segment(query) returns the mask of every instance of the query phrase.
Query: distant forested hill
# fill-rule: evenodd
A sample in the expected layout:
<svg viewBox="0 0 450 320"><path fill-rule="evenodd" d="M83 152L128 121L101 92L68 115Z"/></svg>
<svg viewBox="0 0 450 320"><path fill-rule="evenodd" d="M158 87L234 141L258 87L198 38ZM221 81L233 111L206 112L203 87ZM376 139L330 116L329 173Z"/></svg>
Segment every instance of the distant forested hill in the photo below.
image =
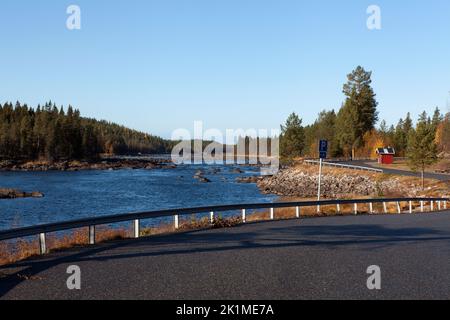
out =
<svg viewBox="0 0 450 320"><path fill-rule="evenodd" d="M101 121L81 117L79 110L73 109L70 105L65 112L63 107L58 108L55 104L49 102L44 105L33 108L18 103L14 105L10 103L0 104L0 158L12 160L26 159L31 160L43 159L50 160L93 159L102 154L120 155L137 154L165 153L170 152L173 142L106 121Z"/></svg>

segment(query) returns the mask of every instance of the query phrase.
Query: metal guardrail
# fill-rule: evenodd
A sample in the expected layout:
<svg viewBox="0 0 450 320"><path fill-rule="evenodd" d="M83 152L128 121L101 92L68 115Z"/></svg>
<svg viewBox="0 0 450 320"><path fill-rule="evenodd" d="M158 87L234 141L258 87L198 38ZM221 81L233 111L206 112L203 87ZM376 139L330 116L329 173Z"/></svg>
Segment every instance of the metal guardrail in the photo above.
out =
<svg viewBox="0 0 450 320"><path fill-rule="evenodd" d="M296 208L296 218L301 218L301 207L324 206L336 205L337 212L341 214L341 206L351 204L355 215L359 213L358 208L358 204L369 204L369 213L375 213L373 204L378 203L383 203L383 213L388 213L387 203L396 203L398 213L402 213L400 202L409 202L409 213L413 213L413 203L420 203L420 212L424 212L426 203L430 203L430 210L434 212L436 203L438 210L447 209L447 203L450 198L391 198L389 199L368 199L346 200L334 200L291 202L253 204L226 205L191 208L175 209L115 215L91 218L41 225L3 231L0 231L0 241L8 240L37 235L39 236L40 250L41 255L47 253L46 242L46 234L48 233L80 228L89 227L89 244L95 244L95 230L96 226L129 221L133 221L134 229L134 238L140 238L140 222L145 219L169 217L174 217L175 228L179 229L179 216L195 214L210 213L211 224L214 220L214 214L217 212L225 212L229 211L240 210L242 214L242 222L246 223L246 211L257 209L270 209L270 220L275 220L275 208Z"/></svg>
<svg viewBox="0 0 450 320"><path fill-rule="evenodd" d="M323 164L325 166L330 166L349 169L355 170L368 171L380 173L381 173L385 172L381 169L374 168L361 166L351 165L347 164L339 163L324 161ZM312 164L319 164L319 161L315 160L305 160L305 163Z"/></svg>

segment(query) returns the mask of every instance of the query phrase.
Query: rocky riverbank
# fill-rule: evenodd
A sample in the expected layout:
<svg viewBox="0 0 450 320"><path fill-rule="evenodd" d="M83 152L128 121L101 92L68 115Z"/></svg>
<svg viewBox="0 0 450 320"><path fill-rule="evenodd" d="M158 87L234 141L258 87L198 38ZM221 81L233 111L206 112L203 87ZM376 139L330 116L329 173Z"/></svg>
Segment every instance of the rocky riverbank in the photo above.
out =
<svg viewBox="0 0 450 320"><path fill-rule="evenodd" d="M29 197L38 198L42 198L44 195L40 192L35 191L33 192L29 192L29 193L14 189L0 189L0 199L8 199L25 198Z"/></svg>
<svg viewBox="0 0 450 320"><path fill-rule="evenodd" d="M334 172L323 173L321 188L323 197L328 198L337 198L348 197L349 195L368 196L379 196L391 193L396 192L400 189L400 182L398 178L394 177L388 177L380 180L380 176L368 174L364 175L360 173L340 172ZM289 168L281 171L276 175L259 180L257 184L261 191L266 194L273 194L281 196L307 198L317 196L318 182L318 174L307 169L301 168Z"/></svg>
<svg viewBox="0 0 450 320"><path fill-rule="evenodd" d="M175 167L170 160L154 159L103 159L98 161L59 161L55 162L43 161L12 161L10 160L0 161L0 171L71 171L94 170L110 170L133 169L152 169L175 168Z"/></svg>

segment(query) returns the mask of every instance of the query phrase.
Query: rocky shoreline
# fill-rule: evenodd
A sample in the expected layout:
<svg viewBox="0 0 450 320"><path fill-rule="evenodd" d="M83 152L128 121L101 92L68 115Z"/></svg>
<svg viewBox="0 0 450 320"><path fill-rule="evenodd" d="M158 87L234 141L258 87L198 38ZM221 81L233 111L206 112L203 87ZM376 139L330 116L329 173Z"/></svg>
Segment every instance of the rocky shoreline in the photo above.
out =
<svg viewBox="0 0 450 320"><path fill-rule="evenodd" d="M322 177L321 192L323 197L328 198L338 198L345 197L349 195L370 196L376 196L400 190L400 183L398 179L394 177L383 180L378 180L374 177L366 175L343 173L341 174L324 174ZM274 194L280 196L309 198L317 196L318 182L318 174L309 172L298 168L289 168L281 171L277 174L273 176L265 177L258 181L257 184L261 192L265 194Z"/></svg>
<svg viewBox="0 0 450 320"><path fill-rule="evenodd" d="M155 159L102 159L97 161L59 161L55 162L43 161L14 161L8 160L0 161L0 171L72 171L95 170L111 170L134 169L144 169L148 170L153 169L168 169L177 167L169 160Z"/></svg>
<svg viewBox="0 0 450 320"><path fill-rule="evenodd" d="M14 189L0 189L0 199L6 199L27 198L40 198L44 197L44 194L40 192L36 191L30 192L26 192Z"/></svg>

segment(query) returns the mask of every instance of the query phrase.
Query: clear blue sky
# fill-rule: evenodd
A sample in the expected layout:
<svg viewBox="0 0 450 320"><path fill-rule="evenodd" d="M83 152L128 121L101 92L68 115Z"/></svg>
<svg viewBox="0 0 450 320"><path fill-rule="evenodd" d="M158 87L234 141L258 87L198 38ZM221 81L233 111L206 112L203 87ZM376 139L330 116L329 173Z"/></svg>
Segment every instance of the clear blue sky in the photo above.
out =
<svg viewBox="0 0 450 320"><path fill-rule="evenodd" d="M373 71L373 84L378 98L381 117L393 124L409 110L415 116L424 109L431 110L438 105L445 111L450 89L450 0L415 1L345 0L340 1L226 0L113 0L44 0L40 1L2 0L0 6L0 102L21 100L33 106L51 99L58 104L71 104L80 109L83 115L114 121L137 129L168 137L175 128L192 128L194 120L203 120L207 128L278 128L291 111L295 111L308 123L312 122L320 110L340 107L343 100L342 87L348 73L359 64ZM66 30L66 9L71 3L81 7L82 29L78 31ZM368 31L366 9L371 4L380 5L382 12L382 30Z"/></svg>

